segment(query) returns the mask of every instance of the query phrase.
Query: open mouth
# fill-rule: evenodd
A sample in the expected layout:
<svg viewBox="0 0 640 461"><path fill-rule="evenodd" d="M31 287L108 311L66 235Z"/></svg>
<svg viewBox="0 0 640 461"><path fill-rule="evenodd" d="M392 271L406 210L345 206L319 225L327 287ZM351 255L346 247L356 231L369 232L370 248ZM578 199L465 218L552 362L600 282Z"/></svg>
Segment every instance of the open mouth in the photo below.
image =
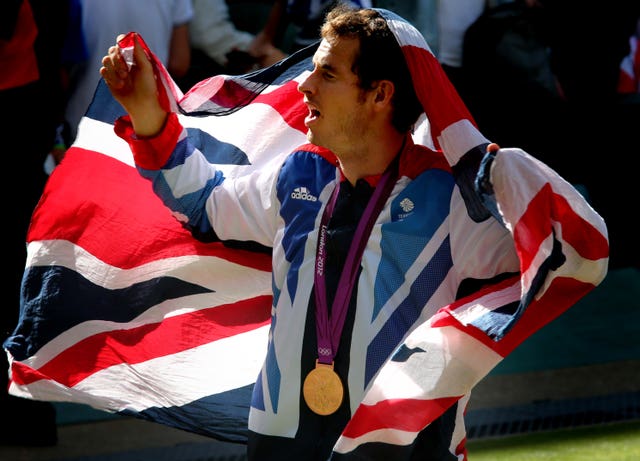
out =
<svg viewBox="0 0 640 461"><path fill-rule="evenodd" d="M320 115L320 111L313 109L315 110L310 110L309 113L305 119L305 124L307 127L318 119Z"/></svg>
<svg viewBox="0 0 640 461"><path fill-rule="evenodd" d="M308 111L309 111L307 116L305 119L305 123L307 124L312 122L316 120L320 117L320 111L313 106L307 104Z"/></svg>

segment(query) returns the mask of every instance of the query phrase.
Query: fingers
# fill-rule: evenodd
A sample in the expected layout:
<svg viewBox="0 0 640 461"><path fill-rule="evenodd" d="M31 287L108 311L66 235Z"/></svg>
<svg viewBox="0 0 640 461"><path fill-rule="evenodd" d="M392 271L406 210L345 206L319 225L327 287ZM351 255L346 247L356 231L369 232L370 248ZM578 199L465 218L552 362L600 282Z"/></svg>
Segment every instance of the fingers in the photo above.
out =
<svg viewBox="0 0 640 461"><path fill-rule="evenodd" d="M123 49L120 45L121 41L126 37L126 34L119 34L116 39L116 45L110 47L107 54L102 60L102 67L100 70L100 74L111 89L121 89L126 85L131 76L131 68L136 63L150 65L140 44L136 34L134 37L134 49Z"/></svg>
<svg viewBox="0 0 640 461"><path fill-rule="evenodd" d="M123 36L119 36L119 44L109 48L107 55L103 57L100 73L114 98L122 105L129 114L144 112L151 102L158 97L158 84L151 59L146 55L142 40L136 36L126 35L125 40L121 40ZM133 37L133 41L128 40Z"/></svg>
<svg viewBox="0 0 640 461"><path fill-rule="evenodd" d="M134 36L134 44L133 55L134 63L139 66L141 72L152 72L152 64L150 59L141 43L140 39L137 33Z"/></svg>
<svg viewBox="0 0 640 461"><path fill-rule="evenodd" d="M149 61L141 45L138 37L136 33L134 40L134 56L136 63L140 64L141 65Z"/></svg>
<svg viewBox="0 0 640 461"><path fill-rule="evenodd" d="M108 85L112 88L117 89L123 87L128 76L128 71L127 66L121 54L118 46L111 46L108 51L108 53L102 60L102 66L100 70L100 74Z"/></svg>

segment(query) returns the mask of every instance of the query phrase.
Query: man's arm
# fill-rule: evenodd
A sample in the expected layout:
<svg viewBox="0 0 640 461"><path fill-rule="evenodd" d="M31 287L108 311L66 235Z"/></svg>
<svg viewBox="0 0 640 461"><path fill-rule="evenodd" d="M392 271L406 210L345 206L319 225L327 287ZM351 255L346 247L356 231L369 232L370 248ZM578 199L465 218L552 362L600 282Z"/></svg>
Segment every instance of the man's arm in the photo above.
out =
<svg viewBox="0 0 640 461"><path fill-rule="evenodd" d="M162 129L166 121L168 112L161 107L158 86L151 62L143 50L136 35L134 42L134 64L129 67L117 45L110 47L107 55L103 58L100 72L115 99L119 102L130 116L133 128L137 137L151 137L157 135ZM125 36L119 35L118 41Z"/></svg>

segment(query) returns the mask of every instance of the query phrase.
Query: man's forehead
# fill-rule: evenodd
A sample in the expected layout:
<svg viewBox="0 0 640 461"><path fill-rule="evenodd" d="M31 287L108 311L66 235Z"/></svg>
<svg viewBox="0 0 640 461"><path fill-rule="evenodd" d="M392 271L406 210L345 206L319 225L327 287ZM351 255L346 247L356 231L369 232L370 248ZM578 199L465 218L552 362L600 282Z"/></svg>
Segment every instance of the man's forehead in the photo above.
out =
<svg viewBox="0 0 640 461"><path fill-rule="evenodd" d="M359 43L357 39L349 39L340 38L332 40L322 39L320 44L314 55L313 60L314 64L319 67L350 71L358 48Z"/></svg>

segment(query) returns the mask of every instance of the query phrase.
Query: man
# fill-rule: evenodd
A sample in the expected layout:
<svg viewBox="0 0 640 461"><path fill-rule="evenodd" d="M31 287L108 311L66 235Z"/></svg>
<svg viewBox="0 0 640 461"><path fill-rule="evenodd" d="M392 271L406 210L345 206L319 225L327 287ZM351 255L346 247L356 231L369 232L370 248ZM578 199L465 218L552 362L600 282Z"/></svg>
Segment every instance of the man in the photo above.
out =
<svg viewBox="0 0 640 461"><path fill-rule="evenodd" d="M606 273L607 247L605 224L576 191L547 167L519 149L499 149L480 134L432 55L427 55L425 39L405 21L387 10L355 9L340 5L329 13L321 31L322 40L313 58L313 70L298 86L309 112L305 120L309 143L292 152L278 169L231 180L212 167L191 143L176 114L164 108L152 68L139 43L134 48L134 65L129 69L117 45L104 58L101 74L129 116L117 120L116 132L130 144L138 169L180 221L198 237L257 242L273 249L273 310L267 357L254 388L249 419L248 455L251 460L403 459L466 460L464 414L470 388L477 382L476 361L482 359L483 341L499 343L498 351L506 354L518 344L509 330L532 332L599 283ZM423 112L428 116L434 150L418 143L412 129ZM456 328L442 328L446 349L438 349L423 327L436 321ZM457 355L460 328L479 339L468 357ZM430 372L445 363L463 371L454 375Z"/></svg>

